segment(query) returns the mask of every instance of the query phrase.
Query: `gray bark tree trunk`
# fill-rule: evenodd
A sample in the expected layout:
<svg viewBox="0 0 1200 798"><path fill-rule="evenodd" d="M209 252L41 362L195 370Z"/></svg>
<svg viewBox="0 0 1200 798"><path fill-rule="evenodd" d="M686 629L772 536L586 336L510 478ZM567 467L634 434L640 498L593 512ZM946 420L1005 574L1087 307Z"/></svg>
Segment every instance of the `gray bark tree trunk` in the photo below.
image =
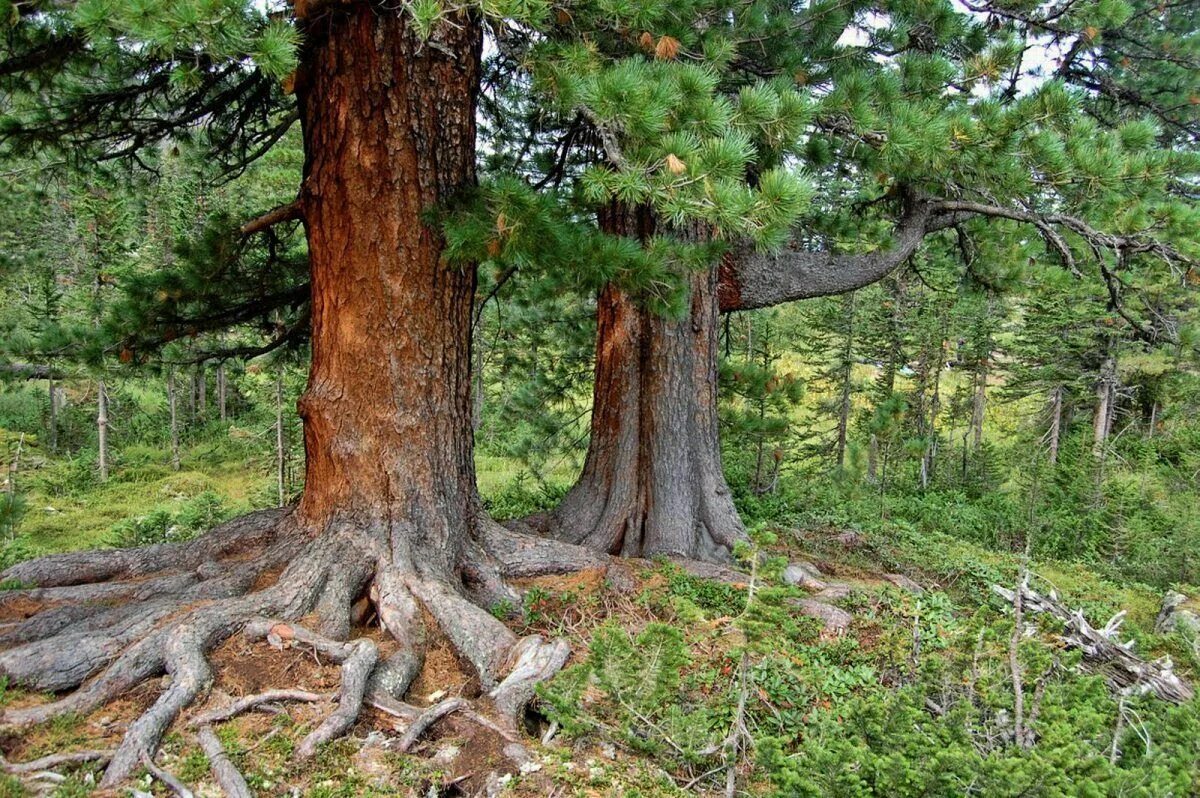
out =
<svg viewBox="0 0 1200 798"><path fill-rule="evenodd" d="M109 414L107 390L104 380L99 380L97 384L98 396L97 421L98 441L98 475L101 482L107 481L109 476L109 462L108 439Z"/></svg>
<svg viewBox="0 0 1200 798"><path fill-rule="evenodd" d="M173 470L179 471L181 466L180 455L180 444L178 422L176 381L174 367L168 371L167 382L171 455L171 466Z"/></svg>
<svg viewBox="0 0 1200 798"><path fill-rule="evenodd" d="M745 533L723 474L719 446L717 407L718 331L717 268L690 277L688 311L682 318L672 319L645 309L615 286L605 288L599 298L595 382L590 444L582 475L561 503L547 518L534 519L555 536L602 552L639 557L670 555L724 561ZM657 223L650 210L614 205L602 214L601 225L610 232L645 239L652 235Z"/></svg>

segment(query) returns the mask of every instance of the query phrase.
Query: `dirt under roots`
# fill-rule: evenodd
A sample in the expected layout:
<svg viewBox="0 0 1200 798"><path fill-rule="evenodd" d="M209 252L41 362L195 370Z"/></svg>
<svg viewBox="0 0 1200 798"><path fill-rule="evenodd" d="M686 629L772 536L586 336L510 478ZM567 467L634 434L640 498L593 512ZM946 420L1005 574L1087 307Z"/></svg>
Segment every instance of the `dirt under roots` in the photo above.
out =
<svg viewBox="0 0 1200 798"><path fill-rule="evenodd" d="M450 715L487 731L513 762L523 757L520 720L537 684L560 670L570 654L567 642L533 635L520 639L487 608L520 606L508 579L607 567L610 559L580 547L512 532L480 518L454 573L432 573L425 564L440 559L402 551L382 529L348 523L328 526L319 534L306 533L291 508L263 511L236 519L193 541L131 549L68 553L17 564L0 577L18 588L0 592L0 671L12 684L60 695L48 703L8 709L0 717L0 728L12 734L66 714L85 715L166 675L161 691L128 726L116 749L52 757L6 769L19 774L89 758L108 761L100 787L115 788L143 767L165 781L172 778L153 763L164 734L184 711L204 697L215 681L210 654L240 634L248 644L263 640L278 652L299 647L341 667L335 705L296 748L298 758L312 757L321 745L350 731L365 703L402 720L405 731L396 746L404 752L435 723ZM250 795L244 781L222 751L210 725L267 702L316 702L320 696L277 685L187 720L211 763L215 778L228 795ZM428 656L444 656L446 647L478 686L478 699L447 698L426 708L403 701ZM350 637L368 627L379 632Z"/></svg>

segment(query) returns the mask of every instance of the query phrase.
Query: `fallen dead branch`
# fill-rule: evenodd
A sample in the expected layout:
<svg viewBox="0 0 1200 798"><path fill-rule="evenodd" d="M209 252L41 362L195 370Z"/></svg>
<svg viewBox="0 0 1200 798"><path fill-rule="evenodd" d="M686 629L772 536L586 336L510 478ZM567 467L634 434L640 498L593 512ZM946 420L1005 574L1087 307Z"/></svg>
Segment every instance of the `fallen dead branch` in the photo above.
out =
<svg viewBox="0 0 1200 798"><path fill-rule="evenodd" d="M1192 687L1175 673L1169 656L1149 661L1133 653L1134 641L1120 642L1116 637L1125 616L1125 611L1117 613L1101 628L1092 627L1081 610L1069 610L1061 601L1054 590L1043 596L1027 585L1021 584L1020 603L1023 611L1050 615L1063 623L1064 630L1059 636L1067 645L1082 652L1085 667L1103 676L1113 688L1123 693L1153 693L1160 699L1177 704L1184 703L1195 695ZM1016 592L994 584L992 590L1016 606L1018 599Z"/></svg>

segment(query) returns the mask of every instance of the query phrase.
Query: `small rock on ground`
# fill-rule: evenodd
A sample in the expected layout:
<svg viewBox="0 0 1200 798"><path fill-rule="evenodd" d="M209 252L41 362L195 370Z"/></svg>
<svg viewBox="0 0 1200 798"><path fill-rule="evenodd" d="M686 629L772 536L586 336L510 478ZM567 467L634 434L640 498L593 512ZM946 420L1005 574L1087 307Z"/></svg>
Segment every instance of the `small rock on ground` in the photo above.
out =
<svg viewBox="0 0 1200 798"><path fill-rule="evenodd" d="M832 605L813 599L807 598L803 599L796 599L792 603L801 613L821 620L824 624L824 631L829 634L840 634L848 628L853 618L848 612Z"/></svg>
<svg viewBox="0 0 1200 798"><path fill-rule="evenodd" d="M896 573L883 574L883 578L890 582L897 587L915 595L922 595L926 592L923 587L910 578L902 574Z"/></svg>
<svg viewBox="0 0 1200 798"><path fill-rule="evenodd" d="M1177 631L1185 631L1200 636L1200 612L1183 606L1190 600L1183 594L1171 589L1164 597L1161 609L1155 624L1155 631L1159 633L1167 633Z"/></svg>
<svg viewBox="0 0 1200 798"><path fill-rule="evenodd" d="M782 574L782 580L785 584L799 587L806 590L815 591L823 590L828 585L821 579L823 575L817 567L805 561L794 561L785 568Z"/></svg>

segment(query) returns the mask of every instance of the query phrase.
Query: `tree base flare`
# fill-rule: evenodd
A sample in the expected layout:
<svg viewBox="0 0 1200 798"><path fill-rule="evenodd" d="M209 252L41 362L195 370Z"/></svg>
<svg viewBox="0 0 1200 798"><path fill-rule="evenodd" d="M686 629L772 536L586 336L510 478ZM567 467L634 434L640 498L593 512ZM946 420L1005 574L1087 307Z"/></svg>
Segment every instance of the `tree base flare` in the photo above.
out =
<svg viewBox="0 0 1200 798"><path fill-rule="evenodd" d="M425 565L439 560L394 544L391 530L368 524L329 524L317 535L307 530L293 511L266 511L235 520L194 541L147 548L57 555L20 564L0 576L22 586L0 594L0 673L19 686L65 693L52 702L4 711L0 726L20 730L69 713L87 714L159 676L167 675L157 699L130 724L115 751L103 753L109 761L100 786L113 789L152 762L167 729L211 688L216 678L209 654L241 633L249 645L302 649L341 668L337 702L296 749L297 758L311 757L322 744L345 734L354 726L365 703L407 719L406 748L449 713L499 733L507 744L519 744L520 720L537 684L555 675L570 654L566 643L533 636L520 639L489 611L492 602L516 595L505 578L571 571L601 565L605 559L582 548L513 533L483 519L477 521L455 571L443 574ZM402 703L434 638L444 641L483 691L478 700L443 707L440 714ZM211 746L211 725L263 701L252 700L199 715L190 722ZM298 700L322 707L321 696L281 691L293 684L272 684L269 700ZM349 638L370 618L386 632ZM219 778L235 785L238 779L225 760Z"/></svg>

